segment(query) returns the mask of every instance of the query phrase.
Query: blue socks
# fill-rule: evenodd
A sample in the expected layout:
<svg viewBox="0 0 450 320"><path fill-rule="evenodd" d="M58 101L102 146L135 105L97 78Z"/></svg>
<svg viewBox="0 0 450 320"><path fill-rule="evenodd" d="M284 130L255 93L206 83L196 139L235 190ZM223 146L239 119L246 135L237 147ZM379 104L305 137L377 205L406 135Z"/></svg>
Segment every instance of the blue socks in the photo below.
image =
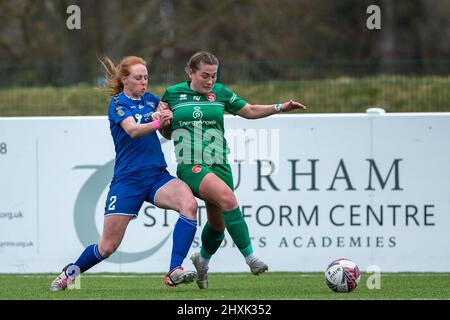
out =
<svg viewBox="0 0 450 320"><path fill-rule="evenodd" d="M177 267L181 266L190 248L196 232L197 220L191 220L181 214L175 225L173 233L173 243L170 267L169 271Z"/></svg>
<svg viewBox="0 0 450 320"><path fill-rule="evenodd" d="M97 244L93 244L86 247L86 248L75 263L74 264L80 268L81 273L89 269L100 262L105 259L105 258L100 255Z"/></svg>
<svg viewBox="0 0 450 320"><path fill-rule="evenodd" d="M182 265L184 259L185 259L190 248L196 232L197 224L197 220L191 220L182 215L180 215L175 225L173 233L173 243L170 267L171 270ZM74 264L79 267L81 273L86 271L94 266L106 258L100 255L97 244L92 244L85 248L85 249L78 259Z"/></svg>

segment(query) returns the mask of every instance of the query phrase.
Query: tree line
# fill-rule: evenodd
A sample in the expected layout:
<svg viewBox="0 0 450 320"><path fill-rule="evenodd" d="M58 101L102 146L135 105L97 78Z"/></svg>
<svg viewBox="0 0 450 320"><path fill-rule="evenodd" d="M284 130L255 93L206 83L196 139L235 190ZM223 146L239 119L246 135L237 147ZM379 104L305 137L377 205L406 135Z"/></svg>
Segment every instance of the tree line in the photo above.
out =
<svg viewBox="0 0 450 320"><path fill-rule="evenodd" d="M254 64L259 73L279 78L291 69L292 64L299 63L305 71L310 66L318 65L324 68L311 68L311 76L325 70L325 75L333 74L333 69L326 63L341 63L348 61L372 62L366 72L391 72L395 73L422 72L435 73L442 69L435 61L448 61L450 50L450 1L442 0L225 0L217 1L185 0L0 0L0 70L4 76L15 74L32 79L37 73L45 81L56 83L62 79L68 83L85 82L99 72L97 58L106 55L117 61L123 56L132 54L142 56L150 62L152 72L165 75L163 81L170 82L175 75L179 76L185 63L191 54L199 50L207 50L215 53L224 64L236 62ZM381 30L369 30L366 25L369 15L366 11L369 5L378 5L381 10ZM67 20L70 16L66 9L72 4L80 8L80 29L68 29ZM272 62L287 63L287 68L274 70ZM34 67L28 76L24 68L28 66ZM414 62L392 64L393 61Z"/></svg>

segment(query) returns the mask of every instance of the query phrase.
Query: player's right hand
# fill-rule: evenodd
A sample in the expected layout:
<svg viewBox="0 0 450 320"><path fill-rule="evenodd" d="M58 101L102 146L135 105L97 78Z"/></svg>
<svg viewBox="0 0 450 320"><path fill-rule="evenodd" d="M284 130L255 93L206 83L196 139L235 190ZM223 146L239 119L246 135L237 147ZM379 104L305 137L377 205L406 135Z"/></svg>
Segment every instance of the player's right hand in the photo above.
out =
<svg viewBox="0 0 450 320"><path fill-rule="evenodd" d="M159 111L170 110L170 109L167 103L165 102L160 101L159 106L158 104L158 109Z"/></svg>

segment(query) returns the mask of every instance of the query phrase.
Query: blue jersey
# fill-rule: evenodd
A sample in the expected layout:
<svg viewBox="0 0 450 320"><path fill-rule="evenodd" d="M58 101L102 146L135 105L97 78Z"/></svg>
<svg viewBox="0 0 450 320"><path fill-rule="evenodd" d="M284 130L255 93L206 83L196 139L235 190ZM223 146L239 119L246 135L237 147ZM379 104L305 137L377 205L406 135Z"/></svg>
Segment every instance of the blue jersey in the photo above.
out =
<svg viewBox="0 0 450 320"><path fill-rule="evenodd" d="M152 121L152 114L155 112L160 100L157 96L147 92L137 100L129 98L122 92L111 98L108 115L111 133L114 142L116 155L115 161L114 176L118 176L122 174L155 168L163 168L167 167L158 137L156 132L150 134L136 139L131 138L120 125L121 121L131 116L138 123L147 123Z"/></svg>

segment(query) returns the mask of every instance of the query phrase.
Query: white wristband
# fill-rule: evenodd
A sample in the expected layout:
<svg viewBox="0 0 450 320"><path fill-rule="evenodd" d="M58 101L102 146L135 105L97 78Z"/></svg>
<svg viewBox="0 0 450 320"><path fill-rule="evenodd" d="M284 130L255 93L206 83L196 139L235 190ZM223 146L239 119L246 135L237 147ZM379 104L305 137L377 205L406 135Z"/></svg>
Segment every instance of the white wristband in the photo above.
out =
<svg viewBox="0 0 450 320"><path fill-rule="evenodd" d="M278 103L274 105L274 108L276 112L280 112L281 110L281 104Z"/></svg>

